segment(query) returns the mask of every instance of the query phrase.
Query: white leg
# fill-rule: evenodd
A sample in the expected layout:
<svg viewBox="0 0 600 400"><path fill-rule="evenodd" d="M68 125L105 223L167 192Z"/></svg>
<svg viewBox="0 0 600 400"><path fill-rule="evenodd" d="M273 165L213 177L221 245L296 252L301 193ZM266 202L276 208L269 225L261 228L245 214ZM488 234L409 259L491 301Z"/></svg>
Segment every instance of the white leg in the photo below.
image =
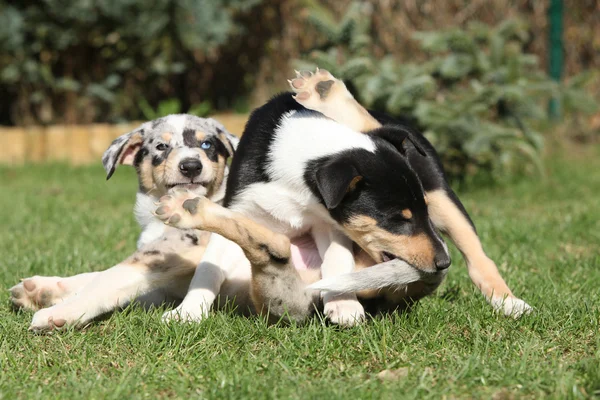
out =
<svg viewBox="0 0 600 400"><path fill-rule="evenodd" d="M354 257L352 247L352 241L342 233L325 226L320 226L313 229L312 233L319 252L323 261L321 268L322 278L325 279L350 272L354 269ZM328 292L323 295L324 311L325 315L334 323L346 326L351 326L363 320L365 316L364 309L357 299L355 293L344 293Z"/></svg>
<svg viewBox="0 0 600 400"><path fill-rule="evenodd" d="M250 271L250 264L239 246L214 232L211 236L202 260L196 269L187 294L182 303L175 309L165 313L163 317L164 322L174 320L189 322L199 322L207 315L220 291L222 284L230 273L237 268L246 268Z"/></svg>
<svg viewBox="0 0 600 400"><path fill-rule="evenodd" d="M99 272L92 272L90 273L84 273L69 277L48 276L34 276L23 280L18 284L9 289L11 293L11 301L15 307L36 310L58 304L76 293L80 290L96 277Z"/></svg>
<svg viewBox="0 0 600 400"><path fill-rule="evenodd" d="M44 331L68 325L82 326L89 322L96 317L104 313L125 305L138 296L147 293L156 287L152 284L151 273L143 266L131 264L120 264L105 271L97 273L90 282L73 296L64 301L49 308L42 309L34 314L30 329L36 331Z"/></svg>

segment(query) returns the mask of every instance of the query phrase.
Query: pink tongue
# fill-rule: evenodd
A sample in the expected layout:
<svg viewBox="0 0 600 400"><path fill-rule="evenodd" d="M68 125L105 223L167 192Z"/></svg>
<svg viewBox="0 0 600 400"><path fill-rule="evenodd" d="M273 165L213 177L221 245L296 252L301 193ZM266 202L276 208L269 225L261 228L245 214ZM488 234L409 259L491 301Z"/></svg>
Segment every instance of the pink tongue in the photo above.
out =
<svg viewBox="0 0 600 400"><path fill-rule="evenodd" d="M309 269L317 269L321 267L322 261L315 243L312 237L308 234L292 239L291 242L291 248L292 260L296 269L300 270Z"/></svg>

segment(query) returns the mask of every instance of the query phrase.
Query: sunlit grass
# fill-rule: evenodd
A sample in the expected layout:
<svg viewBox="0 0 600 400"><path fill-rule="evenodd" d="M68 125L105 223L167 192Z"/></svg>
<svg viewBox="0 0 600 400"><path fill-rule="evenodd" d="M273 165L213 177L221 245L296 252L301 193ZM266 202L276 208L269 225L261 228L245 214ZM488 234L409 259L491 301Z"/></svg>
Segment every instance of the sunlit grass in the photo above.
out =
<svg viewBox="0 0 600 400"><path fill-rule="evenodd" d="M359 327L343 330L327 326L317 319L302 327L269 326L260 318L243 318L220 312L198 325L165 325L160 321L161 309L147 313L137 308L118 313L81 331L68 331L40 337L26 331L32 314L11 311L6 291L0 311L0 398L140 398L144 397L271 398L536 398L545 396L560 399L600 395L600 151L593 149L576 156L568 155L548 157L548 180L530 180L498 188L474 189L460 194L475 221L487 252L497 263L513 291L537 309L534 314L517 321L494 314L470 282L460 256L453 250L453 266L445 283L435 295L426 299L410 314L379 317ZM100 167L37 166L0 169L0 283L6 289L30 274L65 275L110 267L133 251L138 228L131 214L136 186L133 171L121 168L108 183ZM380 380L376 374L385 369L399 370L394 379Z"/></svg>

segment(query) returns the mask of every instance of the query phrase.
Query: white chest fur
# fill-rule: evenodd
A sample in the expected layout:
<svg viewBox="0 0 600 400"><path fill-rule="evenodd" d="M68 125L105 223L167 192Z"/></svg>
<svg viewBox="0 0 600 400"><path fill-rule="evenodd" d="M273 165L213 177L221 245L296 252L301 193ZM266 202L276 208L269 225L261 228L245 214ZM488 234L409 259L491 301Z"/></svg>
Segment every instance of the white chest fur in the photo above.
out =
<svg viewBox="0 0 600 400"><path fill-rule="evenodd" d="M306 184L304 174L308 163L312 160L350 149L364 149L371 152L375 152L375 145L367 135L354 131L331 120L321 117L310 117L298 116L293 112L283 118L275 133L268 157L267 172L272 181L251 184L240 193L231 208L249 216L274 230L292 237L297 236L307 231L316 224L326 223L330 225L335 225L329 214Z"/></svg>

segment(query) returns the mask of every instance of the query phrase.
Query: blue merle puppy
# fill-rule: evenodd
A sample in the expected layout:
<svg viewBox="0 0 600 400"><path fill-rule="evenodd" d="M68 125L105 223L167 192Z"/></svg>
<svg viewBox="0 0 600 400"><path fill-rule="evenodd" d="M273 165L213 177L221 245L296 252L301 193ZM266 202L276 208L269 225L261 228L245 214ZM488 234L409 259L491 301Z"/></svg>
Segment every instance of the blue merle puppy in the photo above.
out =
<svg viewBox="0 0 600 400"><path fill-rule="evenodd" d="M137 251L122 262L104 271L85 273L69 277L57 277L35 276L24 280L10 289L12 302L15 307L36 310L30 329L37 331L51 330L66 325L83 326L98 316L122 307L136 299L147 305L179 300L184 297L196 267L204 252L210 233L197 230L181 230L167 226L153 214L160 197L183 190L206 197L217 203L222 203L229 169L228 163L238 145L238 138L228 132L218 121L187 115L171 115L143 124L136 129L117 138L104 153L102 161L109 180L119 165L131 165L137 170L139 189L136 196L135 216L142 229L137 244Z"/></svg>

